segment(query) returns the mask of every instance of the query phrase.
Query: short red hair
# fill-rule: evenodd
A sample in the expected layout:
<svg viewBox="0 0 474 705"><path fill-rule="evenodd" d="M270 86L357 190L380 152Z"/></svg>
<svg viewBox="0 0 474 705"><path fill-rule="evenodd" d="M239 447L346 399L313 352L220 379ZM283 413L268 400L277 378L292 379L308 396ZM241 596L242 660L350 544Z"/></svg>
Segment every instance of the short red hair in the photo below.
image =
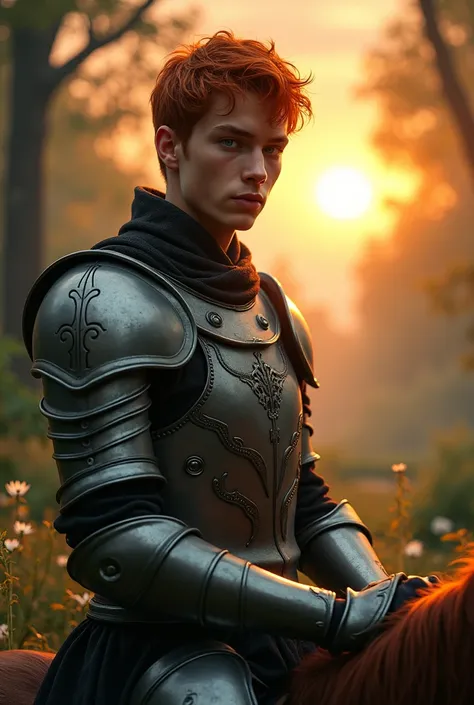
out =
<svg viewBox="0 0 474 705"><path fill-rule="evenodd" d="M157 78L151 97L152 114L155 131L162 125L166 125L175 131L179 138L186 144L195 125L206 112L213 94L217 92L225 94L230 100L230 112L234 107L236 95L251 91L274 104L274 123L286 122L287 134L298 132L312 115L311 102L304 89L312 81L312 75L303 79L294 65L284 60L276 53L274 42L270 41L267 47L257 40L237 39L231 31L222 30L193 44L181 46L169 55ZM165 165L161 164L163 174Z"/></svg>

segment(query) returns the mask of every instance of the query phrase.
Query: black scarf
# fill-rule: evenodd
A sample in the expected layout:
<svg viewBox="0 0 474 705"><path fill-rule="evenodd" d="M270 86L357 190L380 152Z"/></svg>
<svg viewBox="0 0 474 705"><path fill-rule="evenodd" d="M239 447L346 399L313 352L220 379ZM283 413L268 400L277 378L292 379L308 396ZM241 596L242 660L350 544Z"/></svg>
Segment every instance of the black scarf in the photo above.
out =
<svg viewBox="0 0 474 705"><path fill-rule="evenodd" d="M91 249L110 249L135 258L169 276L193 290L214 300L233 305L247 304L257 295L260 285L259 276L252 262L250 250L234 235L228 250L224 252L211 235L194 219L179 208L165 200L163 194L153 189L136 188L132 209L131 220L122 226L117 236L99 242Z"/></svg>

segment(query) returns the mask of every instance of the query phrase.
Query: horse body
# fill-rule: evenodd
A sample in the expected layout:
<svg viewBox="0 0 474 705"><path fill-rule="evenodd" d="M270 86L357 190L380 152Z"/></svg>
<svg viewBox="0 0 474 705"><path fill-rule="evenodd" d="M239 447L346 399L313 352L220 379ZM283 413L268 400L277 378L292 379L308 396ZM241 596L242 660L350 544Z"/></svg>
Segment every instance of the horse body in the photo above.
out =
<svg viewBox="0 0 474 705"><path fill-rule="evenodd" d="M54 657L53 653L28 650L7 650L0 652L0 705L33 705L38 690Z"/></svg>

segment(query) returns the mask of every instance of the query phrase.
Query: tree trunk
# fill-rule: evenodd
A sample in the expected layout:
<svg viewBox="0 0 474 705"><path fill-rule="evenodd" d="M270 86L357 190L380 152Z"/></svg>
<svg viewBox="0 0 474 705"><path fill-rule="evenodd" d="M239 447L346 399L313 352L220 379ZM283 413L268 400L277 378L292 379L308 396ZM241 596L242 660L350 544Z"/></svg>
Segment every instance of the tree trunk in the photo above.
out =
<svg viewBox="0 0 474 705"><path fill-rule="evenodd" d="M43 235L43 161L46 133L47 107L51 92L46 82L38 80L38 73L48 65L49 46L42 33L28 28L12 29L11 45L12 49L12 72L10 84L10 95L6 98L10 111L8 123L7 158L4 186L4 200L3 303L3 333L21 340L22 311L28 291L42 269ZM18 361L15 371L26 384L32 384L27 361Z"/></svg>
<svg viewBox="0 0 474 705"><path fill-rule="evenodd" d="M438 73L447 103L457 126L463 152L470 174L472 183L474 184L474 115L470 105L468 94L462 84L449 48L441 33L436 8L436 0L418 0L424 20L424 28L425 34L435 53L435 60Z"/></svg>

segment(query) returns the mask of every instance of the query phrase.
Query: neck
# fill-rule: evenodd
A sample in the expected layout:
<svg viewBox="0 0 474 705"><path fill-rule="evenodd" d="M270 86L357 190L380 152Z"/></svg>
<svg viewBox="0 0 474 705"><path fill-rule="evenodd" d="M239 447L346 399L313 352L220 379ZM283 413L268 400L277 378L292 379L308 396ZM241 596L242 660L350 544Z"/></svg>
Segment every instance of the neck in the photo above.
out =
<svg viewBox="0 0 474 705"><path fill-rule="evenodd" d="M221 228L217 228L214 224L209 223L203 216L188 205L180 193L175 191L169 184L165 196L165 200L171 203L186 213L200 224L211 236L226 254L235 235L235 231Z"/></svg>

